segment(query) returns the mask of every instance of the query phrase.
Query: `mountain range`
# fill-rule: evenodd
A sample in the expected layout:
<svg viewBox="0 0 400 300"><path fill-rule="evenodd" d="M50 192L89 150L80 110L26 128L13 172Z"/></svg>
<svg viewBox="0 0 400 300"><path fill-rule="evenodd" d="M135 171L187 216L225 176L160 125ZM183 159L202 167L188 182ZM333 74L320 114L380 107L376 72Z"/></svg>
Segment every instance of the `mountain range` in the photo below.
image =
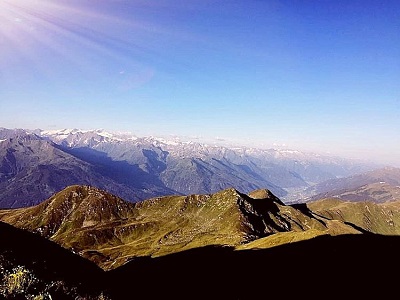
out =
<svg viewBox="0 0 400 300"><path fill-rule="evenodd" d="M395 258L400 249L400 169L373 165L357 161L287 150L247 148L152 137L137 137L130 134L114 134L103 131L62 130L54 131L11 129L2 128L0 134L0 298L11 299L81 299L114 300L135 298L212 299L255 299L267 297L293 298L366 297L392 297L397 283L396 277L391 275L400 265Z"/></svg>
<svg viewBox="0 0 400 300"><path fill-rule="evenodd" d="M328 180L342 178L371 170L376 166L362 162L289 150L266 149L226 146L187 141L176 138L137 137L131 134L111 133L101 130L58 130L50 131L1 128L0 133L0 207L7 208L25 207L40 203L55 193L70 185L91 185L107 191L132 202L159 196L213 193L223 189L232 187L244 193L257 189L266 188L270 190L286 203L301 201L320 192L314 186Z"/></svg>
<svg viewBox="0 0 400 300"><path fill-rule="evenodd" d="M213 298L224 299L255 299L267 295L277 297L308 297L318 299L327 293L338 296L345 293L347 297L377 297L390 296L396 288L396 277L389 274L400 266L396 259L400 246L400 200L381 203L369 202L350 202L337 199L328 199L288 205L264 188L245 194L231 188L211 194L197 194L157 197L133 203L94 187L76 185L68 187L37 205L23 208L0 210L0 236L4 242L0 247L0 294L10 297L54 297L59 294L59 299L124 299L132 297L195 299ZM17 283L13 278L21 278Z"/></svg>

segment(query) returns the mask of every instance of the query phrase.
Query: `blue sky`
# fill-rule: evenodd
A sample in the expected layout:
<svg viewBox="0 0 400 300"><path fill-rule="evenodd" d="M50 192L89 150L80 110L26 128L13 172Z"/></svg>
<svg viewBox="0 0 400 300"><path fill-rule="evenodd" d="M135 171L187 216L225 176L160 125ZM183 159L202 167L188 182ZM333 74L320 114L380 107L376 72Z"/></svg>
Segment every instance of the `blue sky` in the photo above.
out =
<svg viewBox="0 0 400 300"><path fill-rule="evenodd" d="M141 135L180 135L213 138L217 137L252 146L284 144L289 148L376 160L400 165L400 1L357 0L227 1L202 1L86 0L0 0L0 126L9 128L50 129L72 128L93 129L102 128L112 131L128 131Z"/></svg>

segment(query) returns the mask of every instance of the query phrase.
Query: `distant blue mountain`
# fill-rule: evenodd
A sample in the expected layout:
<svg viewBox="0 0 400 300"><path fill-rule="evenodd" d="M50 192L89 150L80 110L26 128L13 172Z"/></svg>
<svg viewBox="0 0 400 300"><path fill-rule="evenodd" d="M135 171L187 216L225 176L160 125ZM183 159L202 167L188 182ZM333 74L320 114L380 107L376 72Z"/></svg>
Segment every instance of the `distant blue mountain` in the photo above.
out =
<svg viewBox="0 0 400 300"><path fill-rule="evenodd" d="M1 128L0 136L0 207L5 208L29 206L40 202L69 185L79 184L96 186L133 202L157 196L176 194L196 194L213 193L223 189L232 187L244 193L257 189L267 188L286 202L301 201L301 192L313 185L328 180L353 175L369 170L371 166L360 162L290 150L264 149L237 147L187 141L174 138L137 137L126 133L111 133L101 130L82 131L77 129L52 131L13 129Z"/></svg>

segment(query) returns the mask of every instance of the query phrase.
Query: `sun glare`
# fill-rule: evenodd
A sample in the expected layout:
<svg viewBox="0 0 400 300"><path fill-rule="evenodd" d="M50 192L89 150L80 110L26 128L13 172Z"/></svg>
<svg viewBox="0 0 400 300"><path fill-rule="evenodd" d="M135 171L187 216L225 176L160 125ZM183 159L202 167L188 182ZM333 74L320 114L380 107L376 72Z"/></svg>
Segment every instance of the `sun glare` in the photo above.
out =
<svg viewBox="0 0 400 300"><path fill-rule="evenodd" d="M66 64L88 72L87 74L100 71L101 66L110 61L117 62L117 65L126 66L133 68L142 68L141 57L157 56L151 48L146 46L146 42L153 35L159 35L166 34L165 29L160 29L136 18L124 18L95 6L89 7L77 2L35 0L18 0L14 1L0 0L0 66L8 66L2 70L13 70L9 66L13 64L37 70L42 74L48 74L54 71L54 65L49 63L49 58ZM8 76L12 80L12 74L8 74L4 71L0 74L3 78Z"/></svg>
<svg viewBox="0 0 400 300"><path fill-rule="evenodd" d="M41 74L51 76L55 66L49 63L50 58L67 65L75 66L79 70L92 70L97 67L94 62L96 55L102 58L100 64L108 59L122 59L115 53L115 49L133 47L124 41L114 37L108 30L114 24L124 20L118 20L111 15L103 14L91 9L58 2L41 0L34 1L30 0L20 0L13 1L1 0L0 5L0 65L3 69L0 74L4 79L14 80L15 75L11 73L15 70L14 66L32 69Z"/></svg>

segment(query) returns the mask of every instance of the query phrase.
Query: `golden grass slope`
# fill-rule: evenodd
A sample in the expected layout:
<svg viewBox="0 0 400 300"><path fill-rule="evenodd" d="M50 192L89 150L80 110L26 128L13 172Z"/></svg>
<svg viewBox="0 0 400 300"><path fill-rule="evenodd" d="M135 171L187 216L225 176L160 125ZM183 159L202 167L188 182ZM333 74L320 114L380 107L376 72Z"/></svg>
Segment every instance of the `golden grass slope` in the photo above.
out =
<svg viewBox="0 0 400 300"><path fill-rule="evenodd" d="M382 203L376 203L368 201L354 202L345 201L333 198L329 198L307 203L307 207L316 215L326 219L337 220L343 222L350 223L368 232L377 234L388 235L400 235L400 201L394 201Z"/></svg>
<svg viewBox="0 0 400 300"><path fill-rule="evenodd" d="M214 194L162 197L149 199L138 203L131 203L93 187L87 186L70 186L37 206L27 208L0 211L0 220L19 228L35 232L93 261L106 270L113 269L136 257L143 256L160 256L189 249L212 245L237 247L237 249L266 248L287 243L308 239L324 234L335 235L361 232L358 227L363 224L350 211L348 217L339 218L346 213L334 214L334 210L340 203L323 202L306 205L286 205L267 190L257 190L246 196L232 188Z"/></svg>

